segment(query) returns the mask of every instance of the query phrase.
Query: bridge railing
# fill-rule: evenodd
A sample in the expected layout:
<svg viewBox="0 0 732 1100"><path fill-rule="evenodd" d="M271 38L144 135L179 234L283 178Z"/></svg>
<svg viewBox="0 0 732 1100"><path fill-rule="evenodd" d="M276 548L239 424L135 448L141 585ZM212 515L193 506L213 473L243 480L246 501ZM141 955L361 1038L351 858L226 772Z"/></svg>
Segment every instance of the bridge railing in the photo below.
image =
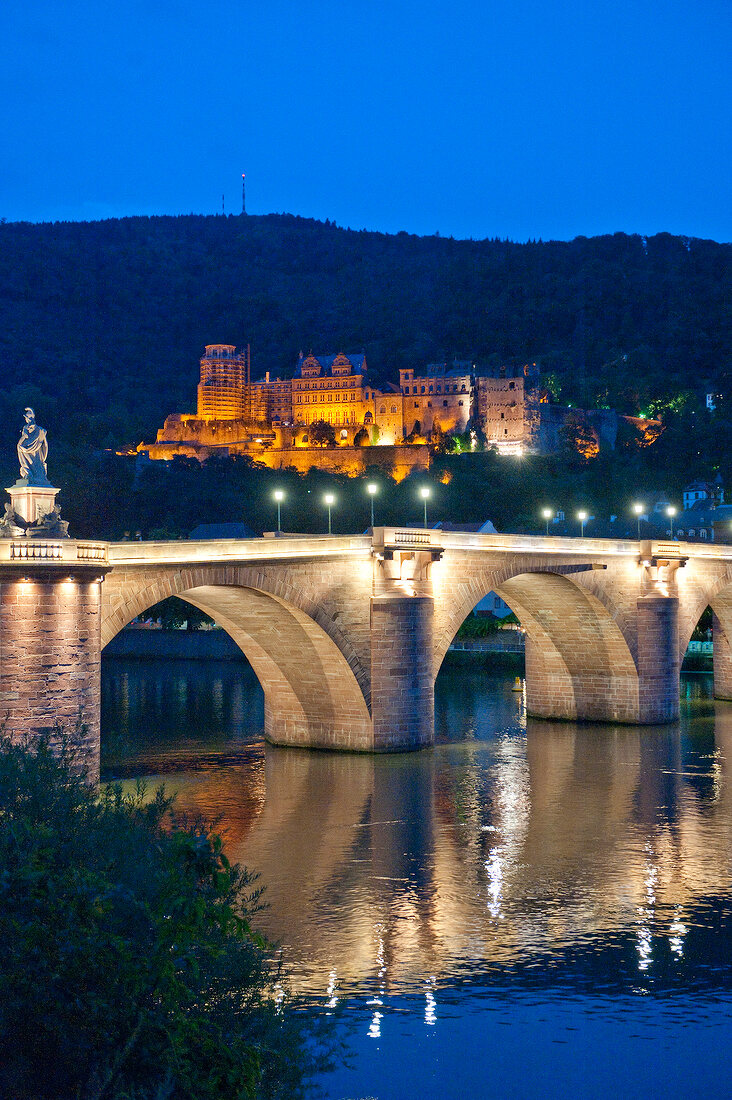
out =
<svg viewBox="0 0 732 1100"><path fill-rule="evenodd" d="M547 536L448 531L437 528L382 527L374 529L374 544L407 549L437 547L445 549L472 549L489 551L534 552L546 554L611 555L639 557L639 544L635 541Z"/></svg>
<svg viewBox="0 0 732 1100"><path fill-rule="evenodd" d="M145 542L133 541L106 543L87 540L0 540L0 565L25 560L108 564L112 566L183 564L326 557L348 554L362 555L380 547L402 548L406 550L470 550L518 553L596 559L621 557L638 560L642 558L732 560L732 545L695 543L666 540L638 541L555 536L444 531L438 528L411 528L407 526L375 527L373 534L339 535L292 535L244 539L189 540Z"/></svg>
<svg viewBox="0 0 732 1100"><path fill-rule="evenodd" d="M346 554L366 554L370 551L372 543L369 535L290 535L282 537L269 537L245 539L185 540L177 541L143 542L132 541L111 543L109 547L110 564L116 566L189 564L219 562L236 562L336 556Z"/></svg>
<svg viewBox="0 0 732 1100"><path fill-rule="evenodd" d="M109 562L108 543L100 541L65 539L45 539L19 538L17 539L0 539L0 566L4 565L41 564L45 566L61 568L76 565L105 567Z"/></svg>

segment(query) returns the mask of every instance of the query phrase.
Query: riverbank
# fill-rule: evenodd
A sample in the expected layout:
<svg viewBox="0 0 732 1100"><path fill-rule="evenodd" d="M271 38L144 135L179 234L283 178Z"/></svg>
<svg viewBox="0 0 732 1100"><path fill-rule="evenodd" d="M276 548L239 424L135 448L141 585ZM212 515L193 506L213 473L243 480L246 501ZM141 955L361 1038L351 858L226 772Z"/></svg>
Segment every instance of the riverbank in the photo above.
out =
<svg viewBox="0 0 732 1100"><path fill-rule="evenodd" d="M219 628L193 631L184 630L129 627L124 629L108 643L103 652L108 657L138 660L168 660L173 659L246 661L245 656L225 630ZM524 670L524 634L512 631L509 638L499 636L476 640L457 641L452 644L445 659L447 667L489 668L519 674Z"/></svg>
<svg viewBox="0 0 732 1100"><path fill-rule="evenodd" d="M128 628L119 632L107 645L103 651L104 656L119 658L147 660L189 659L198 660L246 660L241 650L226 631L220 628L193 631L172 629Z"/></svg>
<svg viewBox="0 0 732 1100"><path fill-rule="evenodd" d="M104 656L137 660L166 660L173 659L246 661L245 656L225 630L219 628L193 631L127 627L115 636L104 649ZM488 638L457 640L452 643L445 658L445 666L453 668L480 668L522 675L525 668L524 648L525 636L521 631L505 631ZM683 671L696 672L711 672L713 667L712 653L701 649L701 643L691 643L683 664ZM703 643L710 649L710 643Z"/></svg>

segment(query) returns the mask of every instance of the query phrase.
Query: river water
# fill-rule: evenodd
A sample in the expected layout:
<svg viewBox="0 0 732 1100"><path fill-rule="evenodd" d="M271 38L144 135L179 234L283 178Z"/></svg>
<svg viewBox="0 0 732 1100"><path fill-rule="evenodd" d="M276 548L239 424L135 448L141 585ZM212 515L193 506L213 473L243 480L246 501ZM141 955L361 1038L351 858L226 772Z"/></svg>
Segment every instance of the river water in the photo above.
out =
<svg viewBox="0 0 732 1100"><path fill-rule="evenodd" d="M436 747L423 753L384 757L351 756L279 749L264 745L262 694L248 666L235 662L152 662L105 659L103 666L102 777L165 779L183 809L219 818L229 856L260 872L269 905L258 923L281 946L295 988L336 1018L349 1050L348 1062L319 1081L326 1097L389 1100L501 1097L723 1097L731 1094L726 1054L732 1034L732 703L714 702L708 676L684 677L681 722L668 727L638 729L529 720L511 677L464 669L442 670L436 688Z"/></svg>

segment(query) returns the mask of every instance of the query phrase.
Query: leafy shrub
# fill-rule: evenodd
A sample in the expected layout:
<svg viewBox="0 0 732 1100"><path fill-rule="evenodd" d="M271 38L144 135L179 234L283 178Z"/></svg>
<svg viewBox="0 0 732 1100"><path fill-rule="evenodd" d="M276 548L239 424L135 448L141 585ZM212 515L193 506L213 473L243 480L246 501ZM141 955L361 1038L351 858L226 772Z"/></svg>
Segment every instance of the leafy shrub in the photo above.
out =
<svg viewBox="0 0 732 1100"><path fill-rule="evenodd" d="M18 1100L133 1100L208 1100L302 1095L308 1053L290 1004L281 1000L269 945L250 926L259 895L249 872L227 861L219 837L199 823L178 822L162 788L149 800L141 784L129 794L116 784L97 792L75 772L72 749L61 735L60 747L46 738L22 746L0 739L0 999L0 1095Z"/></svg>

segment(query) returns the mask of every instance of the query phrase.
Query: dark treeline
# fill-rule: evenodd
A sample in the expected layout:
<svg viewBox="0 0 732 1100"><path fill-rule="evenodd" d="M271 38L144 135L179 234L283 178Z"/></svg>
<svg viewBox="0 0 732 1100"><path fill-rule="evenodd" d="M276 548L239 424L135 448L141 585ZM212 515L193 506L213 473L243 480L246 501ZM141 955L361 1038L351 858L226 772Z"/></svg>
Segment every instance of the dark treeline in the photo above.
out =
<svg viewBox="0 0 732 1100"><path fill-rule="evenodd" d="M5 385L3 412L13 413L31 398L55 436L89 435L98 446L150 438L168 412L194 408L199 356L205 342L251 343L255 373L268 369L290 375L299 350L365 350L372 370L384 381L396 381L398 369L454 356L514 364L536 359L559 380L562 400L584 405L607 404L631 412L701 383L728 388L732 337L732 246L662 234L647 239L623 234L564 242L470 241L350 231L298 217L264 216L131 218L100 223L0 224L0 357Z"/></svg>
<svg viewBox="0 0 732 1100"><path fill-rule="evenodd" d="M92 223L0 224L0 365L2 369L0 463L6 486L16 475L15 447L23 406L32 405L51 438L50 476L64 489L64 506L79 528L165 527L166 501L152 473L134 481L132 468L113 474L98 452L153 438L168 412L194 410L199 357L206 342L252 343L253 371L291 374L299 351L366 351L372 373L383 383L397 381L399 368L458 356L491 365L538 361L554 395L565 403L664 413L668 430L648 454L606 457L595 473L561 468L568 485L598 478L648 484L648 478L706 476L732 459L732 308L732 246L662 234L648 238L623 234L564 242L457 241L443 238L356 232L292 216L130 218ZM190 518L219 518L229 491L190 496L200 479L191 473L185 497ZM526 512L544 489L545 474L537 468L525 480ZM714 418L704 412L702 395L708 388L728 396ZM552 483L554 463L539 465ZM475 500L476 511L491 507L490 499ZM142 500L149 481L151 501Z"/></svg>

